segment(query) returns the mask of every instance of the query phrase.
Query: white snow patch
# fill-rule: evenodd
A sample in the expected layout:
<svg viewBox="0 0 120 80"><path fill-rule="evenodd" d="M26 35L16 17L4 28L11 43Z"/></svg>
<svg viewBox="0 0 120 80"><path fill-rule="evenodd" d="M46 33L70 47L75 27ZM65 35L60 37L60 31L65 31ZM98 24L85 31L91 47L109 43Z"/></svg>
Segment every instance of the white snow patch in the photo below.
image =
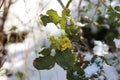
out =
<svg viewBox="0 0 120 80"><path fill-rule="evenodd" d="M47 26L42 28L42 30L44 30L48 36L62 36L60 35L65 34L64 30L58 28L58 26L57 26L53 23L48 23Z"/></svg>
<svg viewBox="0 0 120 80"><path fill-rule="evenodd" d="M78 76L77 71L73 72L74 77L75 76Z"/></svg>
<svg viewBox="0 0 120 80"><path fill-rule="evenodd" d="M86 23L76 22L76 25L80 27L84 27L88 24Z"/></svg>
<svg viewBox="0 0 120 80"><path fill-rule="evenodd" d="M100 68L95 64L97 63L93 63L93 64L84 69L85 73L86 78L87 77L91 77L93 74L97 73L97 72Z"/></svg>
<svg viewBox="0 0 120 80"><path fill-rule="evenodd" d="M106 74L104 74L108 80L119 80L119 76L115 68L106 64L104 64L103 67L104 73Z"/></svg>
<svg viewBox="0 0 120 80"><path fill-rule="evenodd" d="M85 73L85 76L89 78L93 75L97 73L99 70L100 72L100 68L102 68L103 64L103 60L99 57L95 59L94 62L95 63L92 63L89 65L84 69Z"/></svg>
<svg viewBox="0 0 120 80"><path fill-rule="evenodd" d="M0 75L0 80L8 80L7 77L2 75L1 77Z"/></svg>
<svg viewBox="0 0 120 80"><path fill-rule="evenodd" d="M116 39L116 38L112 41L114 41L116 48L120 48L120 39Z"/></svg>
<svg viewBox="0 0 120 80"><path fill-rule="evenodd" d="M54 48L53 50L52 48L50 55L54 57L56 53Z"/></svg>
<svg viewBox="0 0 120 80"><path fill-rule="evenodd" d="M108 54L108 51L109 47L105 44L100 41L94 41L95 45L96 45L93 49L93 50L96 55L103 56L106 54Z"/></svg>
<svg viewBox="0 0 120 80"><path fill-rule="evenodd" d="M94 56L89 53L86 53L84 59L84 61L90 61L92 58Z"/></svg>

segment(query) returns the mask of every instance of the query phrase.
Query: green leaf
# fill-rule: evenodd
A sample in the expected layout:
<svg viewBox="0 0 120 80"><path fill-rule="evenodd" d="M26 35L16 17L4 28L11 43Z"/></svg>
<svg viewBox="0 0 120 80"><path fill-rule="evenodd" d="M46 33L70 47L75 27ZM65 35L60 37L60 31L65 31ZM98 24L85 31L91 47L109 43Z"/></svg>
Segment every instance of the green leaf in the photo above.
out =
<svg viewBox="0 0 120 80"><path fill-rule="evenodd" d="M4 70L3 68L0 68L0 72Z"/></svg>
<svg viewBox="0 0 120 80"><path fill-rule="evenodd" d="M84 75L85 73L83 69L82 68L78 68L80 69L77 69L77 73L80 75Z"/></svg>
<svg viewBox="0 0 120 80"><path fill-rule="evenodd" d="M47 13L51 18L54 23L57 24L59 22L60 18L56 11L52 9L50 10L48 10Z"/></svg>
<svg viewBox="0 0 120 80"><path fill-rule="evenodd" d="M65 8L62 12L62 17L70 16L70 10L67 8Z"/></svg>
<svg viewBox="0 0 120 80"><path fill-rule="evenodd" d="M76 67L72 70L68 70L67 73L67 79L70 80L86 80L84 76L83 76L85 72L84 71L83 69L79 67Z"/></svg>
<svg viewBox="0 0 120 80"><path fill-rule="evenodd" d="M71 51L68 49L62 52L58 50L56 50L57 55L56 53L55 58L58 65L60 65L63 69L67 70L73 68L74 64L74 58Z"/></svg>
<svg viewBox="0 0 120 80"><path fill-rule="evenodd" d="M65 29L67 25L67 18L70 14L70 10L66 8L62 11L62 19L61 17L59 24L60 22L61 29Z"/></svg>
<svg viewBox="0 0 120 80"><path fill-rule="evenodd" d="M112 28L116 29L116 28L120 26L120 21L119 23L120 19L119 8L117 5L113 10L112 6L108 6L107 11L108 16L109 14L109 19L111 27Z"/></svg>
<svg viewBox="0 0 120 80"><path fill-rule="evenodd" d="M115 6L114 10L115 8L115 10L120 12L120 6Z"/></svg>
<svg viewBox="0 0 120 80"><path fill-rule="evenodd" d="M88 61L84 61L83 69L84 67L84 69L91 63Z"/></svg>
<svg viewBox="0 0 120 80"><path fill-rule="evenodd" d="M21 72L17 72L16 75L18 79L19 80L23 80L24 78L24 74Z"/></svg>
<svg viewBox="0 0 120 80"><path fill-rule="evenodd" d="M46 48L44 49L40 52L38 53L44 55L45 56L49 56L51 52L51 49L50 48Z"/></svg>
<svg viewBox="0 0 120 80"><path fill-rule="evenodd" d="M75 65L73 69L73 70L78 72L76 73L79 75L84 75L85 73L83 69L83 68L80 67L80 65Z"/></svg>
<svg viewBox="0 0 120 80"><path fill-rule="evenodd" d="M92 2L89 1L89 3L87 7L87 10L86 10L88 14L89 14L92 7Z"/></svg>
<svg viewBox="0 0 120 80"><path fill-rule="evenodd" d="M51 69L53 66L54 68L55 60L52 56L46 56L44 57L40 57L35 59L33 63L33 65L36 69L40 70L49 69Z"/></svg>
<svg viewBox="0 0 120 80"><path fill-rule="evenodd" d="M99 56L95 55L94 55L91 60L92 63L94 63L95 59Z"/></svg>
<svg viewBox="0 0 120 80"><path fill-rule="evenodd" d="M68 70L67 73L67 79L70 80L80 80L79 77L80 76L76 76L75 77L74 72L73 70Z"/></svg>
<svg viewBox="0 0 120 80"><path fill-rule="evenodd" d="M12 31L14 31L18 28L15 26L11 26L13 27L9 30Z"/></svg>
<svg viewBox="0 0 120 80"><path fill-rule="evenodd" d="M43 15L41 15L41 19L43 23L44 26L48 25L46 24L52 22L52 20L49 16Z"/></svg>
<svg viewBox="0 0 120 80"><path fill-rule="evenodd" d="M106 33L105 39L106 43L110 45L113 45L114 44L113 41L116 36L117 38L117 34L114 32L113 31L109 32L107 35Z"/></svg>
<svg viewBox="0 0 120 80"><path fill-rule="evenodd" d="M60 23L61 29L65 29L67 24L66 20L67 22L66 18L62 17L59 23Z"/></svg>

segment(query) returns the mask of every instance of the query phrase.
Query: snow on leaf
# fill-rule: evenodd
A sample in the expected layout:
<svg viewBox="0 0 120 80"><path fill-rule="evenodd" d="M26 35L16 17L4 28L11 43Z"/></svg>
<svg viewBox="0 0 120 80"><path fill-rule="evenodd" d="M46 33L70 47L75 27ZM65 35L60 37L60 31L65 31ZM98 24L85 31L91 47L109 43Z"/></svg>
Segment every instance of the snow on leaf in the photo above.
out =
<svg viewBox="0 0 120 80"><path fill-rule="evenodd" d="M54 57L56 53L55 49L52 49L50 55Z"/></svg>
<svg viewBox="0 0 120 80"><path fill-rule="evenodd" d="M84 23L84 24L80 22L76 22L76 25L80 27L84 27L88 24L86 23Z"/></svg>
<svg viewBox="0 0 120 80"><path fill-rule="evenodd" d="M90 77L94 74L100 69L96 64L97 63L93 63L93 64L89 66L84 69L85 73L86 78L87 77Z"/></svg>
<svg viewBox="0 0 120 80"><path fill-rule="evenodd" d="M42 30L45 31L48 36L60 36L65 33L64 30L60 29L53 23L49 23L45 26L47 27L43 27Z"/></svg>
<svg viewBox="0 0 120 80"><path fill-rule="evenodd" d="M113 40L115 43L116 48L120 48L120 39L116 39L116 38Z"/></svg>
<svg viewBox="0 0 120 80"><path fill-rule="evenodd" d="M96 46L93 48L94 53L99 56L105 56L103 55L108 54L108 51L109 47L105 44L100 41L96 41L94 42Z"/></svg>
<svg viewBox="0 0 120 80"><path fill-rule="evenodd" d="M119 14L120 14L120 1L118 0L114 0L111 4L113 10Z"/></svg>
<svg viewBox="0 0 120 80"><path fill-rule="evenodd" d="M94 56L89 53L86 53L84 59L84 61L90 61L92 58Z"/></svg>
<svg viewBox="0 0 120 80"><path fill-rule="evenodd" d="M103 68L105 74L104 75L106 76L107 80L119 80L119 76L115 68L106 64L107 63L104 63Z"/></svg>

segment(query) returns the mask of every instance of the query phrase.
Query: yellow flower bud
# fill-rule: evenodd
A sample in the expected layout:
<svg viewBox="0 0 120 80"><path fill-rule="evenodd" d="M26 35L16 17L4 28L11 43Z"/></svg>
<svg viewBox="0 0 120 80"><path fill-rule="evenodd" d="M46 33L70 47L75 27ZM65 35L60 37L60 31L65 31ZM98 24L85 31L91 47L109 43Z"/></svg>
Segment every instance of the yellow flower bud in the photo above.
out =
<svg viewBox="0 0 120 80"><path fill-rule="evenodd" d="M65 37L61 40L61 51L67 50L66 49L71 47L71 40L70 42L69 38Z"/></svg>

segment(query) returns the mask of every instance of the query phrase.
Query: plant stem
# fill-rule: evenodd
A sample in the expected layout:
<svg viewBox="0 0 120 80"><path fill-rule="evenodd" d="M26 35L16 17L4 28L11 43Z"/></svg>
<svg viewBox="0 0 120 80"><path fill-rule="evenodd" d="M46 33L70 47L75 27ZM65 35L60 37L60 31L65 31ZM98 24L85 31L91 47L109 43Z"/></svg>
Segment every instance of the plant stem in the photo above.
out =
<svg viewBox="0 0 120 80"><path fill-rule="evenodd" d="M100 2L98 1L94 14L92 18L93 23L94 21L95 15L96 15L98 10L97 10L99 6Z"/></svg>
<svg viewBox="0 0 120 80"><path fill-rule="evenodd" d="M0 7L1 8L4 2L4 0L2 0Z"/></svg>
<svg viewBox="0 0 120 80"><path fill-rule="evenodd" d="M6 19L7 19L7 14L8 16L9 9L12 3L12 0L9 0L8 7L7 4L6 0L4 0L3 4L4 2L4 10L2 19L2 23L0 27L0 32L3 32L4 27Z"/></svg>
<svg viewBox="0 0 120 80"><path fill-rule="evenodd" d="M90 48L88 44L82 35L82 30L81 27L79 32L81 36L80 35L80 39L83 44L88 50L90 53L94 54L94 53Z"/></svg>
<svg viewBox="0 0 120 80"><path fill-rule="evenodd" d="M61 0L57 0L63 9L65 8L65 7Z"/></svg>
<svg viewBox="0 0 120 80"><path fill-rule="evenodd" d="M82 0L80 0L78 6L78 21L81 21L80 10L80 5L81 7Z"/></svg>
<svg viewBox="0 0 120 80"><path fill-rule="evenodd" d="M80 36L80 39L83 44L88 50L90 53L94 54L94 53L90 48L88 45L88 44L82 36Z"/></svg>
<svg viewBox="0 0 120 80"><path fill-rule="evenodd" d="M68 8L70 4L72 1L73 0L69 0L65 8Z"/></svg>

